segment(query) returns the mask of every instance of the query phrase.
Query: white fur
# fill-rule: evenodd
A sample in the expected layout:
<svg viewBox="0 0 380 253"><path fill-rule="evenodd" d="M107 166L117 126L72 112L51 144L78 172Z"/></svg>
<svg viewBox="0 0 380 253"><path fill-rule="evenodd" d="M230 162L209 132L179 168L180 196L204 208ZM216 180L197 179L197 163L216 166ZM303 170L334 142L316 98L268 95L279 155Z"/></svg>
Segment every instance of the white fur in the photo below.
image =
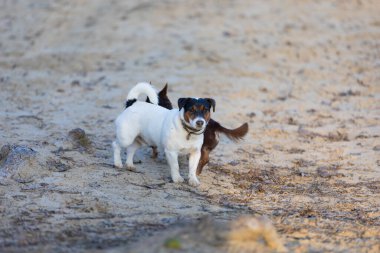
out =
<svg viewBox="0 0 380 253"><path fill-rule="evenodd" d="M147 95L152 103L157 105L158 103L158 97L157 92L153 87L153 86L148 83L144 82L143 82L136 84L130 91L127 96L126 100L138 99L139 95L143 94Z"/></svg>
<svg viewBox="0 0 380 253"><path fill-rule="evenodd" d="M133 167L133 157L136 149L143 145L155 146L164 150L169 165L171 170L171 175L173 182L178 183L184 181L179 172L178 154L190 154L189 163L189 184L196 186L200 184L196 176L196 171L201 155L201 147L203 143L203 134L190 136L189 140L187 140L188 133L182 126L181 120L184 120L184 108L180 111L177 109L169 110L154 104L144 102L136 101L133 105L127 108L120 114L116 120L116 139L113 143L114 155L114 165L120 168L123 166L120 155L121 148L127 148L127 156L126 163L128 167ZM134 99L140 95L137 91L141 93L147 94L152 102L151 96L154 90L150 85L145 85L138 84L140 88L135 90L136 86L132 89L133 93L128 94L128 99ZM201 132L206 127L206 123L202 127Z"/></svg>

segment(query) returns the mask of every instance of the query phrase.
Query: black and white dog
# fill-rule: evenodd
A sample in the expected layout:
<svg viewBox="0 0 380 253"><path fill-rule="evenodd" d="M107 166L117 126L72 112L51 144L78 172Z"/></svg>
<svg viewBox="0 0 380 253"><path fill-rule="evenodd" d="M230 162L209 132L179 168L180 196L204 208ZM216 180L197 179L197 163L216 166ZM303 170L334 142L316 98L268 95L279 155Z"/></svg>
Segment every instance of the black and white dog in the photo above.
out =
<svg viewBox="0 0 380 253"><path fill-rule="evenodd" d="M203 136L206 126L210 119L210 112L211 106L215 111L215 101L210 98L179 98L178 103L179 109L175 109L169 110L158 105L158 99L156 90L148 83L138 83L129 93L127 97L127 108L120 114L116 120L116 139L113 143L114 155L114 165L120 168L123 166L120 155L121 148L127 148L127 157L126 161L127 167L134 168L133 161L133 157L136 150L142 146L152 146L160 148L164 151L171 170L171 175L173 182L179 183L184 181L179 172L178 154L190 154L189 163L189 185L196 186L200 184L197 178L196 173L201 154L201 149L203 142ZM151 103L136 101L141 94L147 95Z"/></svg>

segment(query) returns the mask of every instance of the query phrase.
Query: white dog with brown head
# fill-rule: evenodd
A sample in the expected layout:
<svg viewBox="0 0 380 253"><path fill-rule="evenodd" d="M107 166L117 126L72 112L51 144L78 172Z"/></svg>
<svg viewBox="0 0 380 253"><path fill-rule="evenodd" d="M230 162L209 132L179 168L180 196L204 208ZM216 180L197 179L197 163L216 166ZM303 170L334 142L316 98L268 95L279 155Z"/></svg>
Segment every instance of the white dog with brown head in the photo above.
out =
<svg viewBox="0 0 380 253"><path fill-rule="evenodd" d="M157 93L149 83L139 83L130 91L127 97L126 108L116 119L116 139L113 143L114 155L114 166L121 168L123 167L120 154L122 148L127 148L127 156L126 163L128 167L134 168L133 161L133 157L136 150L142 146L154 146L163 149L171 170L171 175L173 182L178 183L184 181L179 172L178 154L190 154L189 163L189 184L195 186L199 185L200 183L196 175L196 170L199 162L203 140L203 134L210 117L210 111L211 107L215 110L215 101L210 98L179 98L178 103L179 109L175 109L169 110L158 105L158 100ZM152 103L137 101L140 94L146 94Z"/></svg>

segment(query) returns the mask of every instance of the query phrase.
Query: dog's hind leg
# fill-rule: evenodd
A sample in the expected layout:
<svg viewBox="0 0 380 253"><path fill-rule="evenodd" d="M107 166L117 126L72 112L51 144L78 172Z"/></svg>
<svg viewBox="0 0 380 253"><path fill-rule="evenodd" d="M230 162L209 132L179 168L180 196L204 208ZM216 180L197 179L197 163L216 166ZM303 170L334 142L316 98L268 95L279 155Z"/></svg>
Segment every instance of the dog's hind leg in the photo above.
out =
<svg viewBox="0 0 380 253"><path fill-rule="evenodd" d="M136 150L135 144L137 135L138 135L138 130L131 127L127 124L124 122L117 122L116 131L116 140L113 144L114 152L114 161L115 167L122 168L122 163L120 155L121 148L127 148L127 166L133 165L133 161L131 163L131 158L128 157L132 157L133 160L133 156L133 155Z"/></svg>
<svg viewBox="0 0 380 253"><path fill-rule="evenodd" d="M131 170L135 170L135 168L133 162L133 158L136 151L140 146L140 144L136 141L134 141L131 145L127 147L127 157L126 162L127 168Z"/></svg>
<svg viewBox="0 0 380 253"><path fill-rule="evenodd" d="M121 148L118 142L119 141L114 141L112 144L113 149L114 153L114 166L118 168L122 168L123 166L121 158Z"/></svg>
<svg viewBox="0 0 380 253"><path fill-rule="evenodd" d="M152 150L152 158L155 159L159 156L158 155L157 147L153 146L151 146Z"/></svg>
<svg viewBox="0 0 380 253"><path fill-rule="evenodd" d="M196 173L197 176L201 174L203 168L207 163L208 165L209 160L209 156L210 150L209 150L206 148L202 147L201 151L201 155L198 165Z"/></svg>

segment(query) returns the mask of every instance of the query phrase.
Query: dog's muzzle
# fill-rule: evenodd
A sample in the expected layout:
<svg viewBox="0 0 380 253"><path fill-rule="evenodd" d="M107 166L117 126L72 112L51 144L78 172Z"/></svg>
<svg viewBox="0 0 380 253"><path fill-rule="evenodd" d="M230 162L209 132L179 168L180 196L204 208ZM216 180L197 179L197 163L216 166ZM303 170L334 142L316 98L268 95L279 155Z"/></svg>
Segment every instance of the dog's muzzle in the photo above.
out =
<svg viewBox="0 0 380 253"><path fill-rule="evenodd" d="M189 140L191 135L200 135L204 133L206 129L206 127L201 127L206 124L204 120L198 120L203 122L200 128L198 129L188 125L184 120L181 120L182 125L184 129L185 129L188 134L187 136L187 140ZM198 121L197 120L196 125L198 125Z"/></svg>
<svg viewBox="0 0 380 253"><path fill-rule="evenodd" d="M205 123L204 120L197 120L196 122L196 126L199 128L201 128L204 124Z"/></svg>

